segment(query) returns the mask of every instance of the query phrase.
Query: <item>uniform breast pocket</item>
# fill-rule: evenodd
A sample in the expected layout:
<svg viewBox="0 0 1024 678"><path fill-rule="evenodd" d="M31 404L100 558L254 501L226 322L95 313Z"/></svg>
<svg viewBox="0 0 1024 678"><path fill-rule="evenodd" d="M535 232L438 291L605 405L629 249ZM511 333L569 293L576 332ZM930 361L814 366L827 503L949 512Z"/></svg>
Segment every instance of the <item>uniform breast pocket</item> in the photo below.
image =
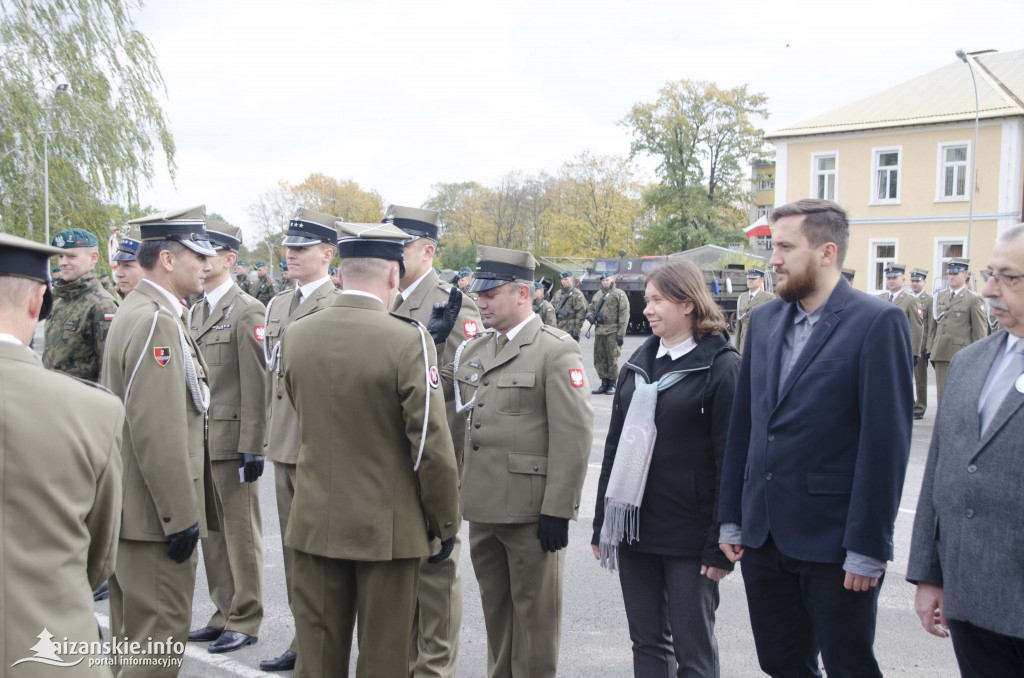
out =
<svg viewBox="0 0 1024 678"><path fill-rule="evenodd" d="M536 376L534 372L507 372L498 376L497 387L497 410L499 414L508 415L519 415L532 413L535 407L536 392L535 387Z"/></svg>
<svg viewBox="0 0 1024 678"><path fill-rule="evenodd" d="M834 372L843 368L848 360L844 359L830 359L828 360L812 361L807 367L804 372L805 375Z"/></svg>
<svg viewBox="0 0 1024 678"><path fill-rule="evenodd" d="M543 503L548 465L548 457L541 455L510 453L508 457L508 472L507 511L510 516L526 516L539 514Z"/></svg>
<svg viewBox="0 0 1024 678"><path fill-rule="evenodd" d="M233 337L229 331L215 331L203 339L202 348L203 356L208 365L219 365L230 361L230 354L233 349Z"/></svg>

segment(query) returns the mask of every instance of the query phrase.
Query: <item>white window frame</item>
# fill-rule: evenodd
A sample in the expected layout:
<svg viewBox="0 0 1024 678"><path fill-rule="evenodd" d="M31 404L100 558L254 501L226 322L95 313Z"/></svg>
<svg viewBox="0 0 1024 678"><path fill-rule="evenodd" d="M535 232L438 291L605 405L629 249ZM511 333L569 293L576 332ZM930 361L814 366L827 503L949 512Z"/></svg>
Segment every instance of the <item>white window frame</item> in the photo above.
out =
<svg viewBox="0 0 1024 678"><path fill-rule="evenodd" d="M771 214L774 209L774 205L756 205L756 216L758 219L762 216L769 218Z"/></svg>
<svg viewBox="0 0 1024 678"><path fill-rule="evenodd" d="M768 173L763 173L758 176L757 190L763 191L768 190L774 190L774 177Z"/></svg>
<svg viewBox="0 0 1024 678"><path fill-rule="evenodd" d="M839 199L839 178L838 180L840 158L838 149L833 151L827 151L811 153L810 182L810 190L809 195L814 198L818 198L817 187L817 181L819 173L817 167L819 158L831 157L835 157L835 169L833 170L835 195L831 197L825 196L820 196L837 203Z"/></svg>
<svg viewBox="0 0 1024 678"><path fill-rule="evenodd" d="M935 202L968 202L970 198L970 192L973 188L973 169L971 165L971 148L972 142L967 140L940 142L937 147L936 192ZM965 165L966 169L965 186L966 190L964 196L956 196L946 197L944 193L945 167L945 153L948 148L962 146L966 148L966 156Z"/></svg>
<svg viewBox="0 0 1024 678"><path fill-rule="evenodd" d="M759 235L755 237L755 250L772 250L772 235Z"/></svg>
<svg viewBox="0 0 1024 678"><path fill-rule="evenodd" d="M948 287L946 271L946 264L951 257L943 257L942 250L944 245L961 245L961 252L966 251L966 236L935 236L934 241L933 269L934 271L932 289L937 289L936 286L941 280L942 284L938 289L944 289Z"/></svg>
<svg viewBox="0 0 1024 678"><path fill-rule="evenodd" d="M886 290L884 283L884 275L879 279L877 272L877 263L895 263L899 261L899 238L880 238L878 239L869 239L869 249L868 292L880 293ZM893 257L877 257L877 246L893 246L894 252Z"/></svg>
<svg viewBox="0 0 1024 678"><path fill-rule="evenodd" d="M902 167L903 154L901 145L895 146L876 147L872 148L872 168L870 182L869 205L888 205L901 204L901 185L903 176ZM896 194L895 198L879 198L877 192L879 175L882 171L888 173L893 170L897 173ZM883 167L879 165L880 155L894 152L897 153L897 163L895 167L889 166Z"/></svg>

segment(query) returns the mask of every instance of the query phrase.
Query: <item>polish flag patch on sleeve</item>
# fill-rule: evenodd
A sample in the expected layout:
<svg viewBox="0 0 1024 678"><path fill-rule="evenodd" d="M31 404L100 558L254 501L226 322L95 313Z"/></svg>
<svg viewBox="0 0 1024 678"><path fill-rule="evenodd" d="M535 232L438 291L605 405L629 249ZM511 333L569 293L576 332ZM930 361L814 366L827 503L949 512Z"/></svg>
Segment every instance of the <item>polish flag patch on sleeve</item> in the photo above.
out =
<svg viewBox="0 0 1024 678"><path fill-rule="evenodd" d="M572 386L578 388L582 388L584 384L584 374L582 369L578 368L573 368L569 370L570 377L570 381Z"/></svg>
<svg viewBox="0 0 1024 678"><path fill-rule="evenodd" d="M255 339L261 342L265 341L265 326L254 326Z"/></svg>
<svg viewBox="0 0 1024 678"><path fill-rule="evenodd" d="M464 333L467 338L471 338L479 332L476 321L471 320L467 320L463 322L464 328Z"/></svg>
<svg viewBox="0 0 1024 678"><path fill-rule="evenodd" d="M105 322L109 322L113 320L115 314L111 313L105 313L103 318Z"/></svg>

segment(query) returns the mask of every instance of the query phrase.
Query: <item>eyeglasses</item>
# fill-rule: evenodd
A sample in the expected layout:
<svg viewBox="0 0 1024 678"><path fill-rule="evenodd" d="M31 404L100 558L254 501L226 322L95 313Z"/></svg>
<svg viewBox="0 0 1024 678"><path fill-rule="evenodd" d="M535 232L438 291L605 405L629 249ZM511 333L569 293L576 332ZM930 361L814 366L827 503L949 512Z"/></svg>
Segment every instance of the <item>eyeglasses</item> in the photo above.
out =
<svg viewBox="0 0 1024 678"><path fill-rule="evenodd" d="M1013 289L1024 276L1024 274L1020 275L1013 275L1002 273L996 273L988 269L986 269L979 272L983 281L987 283L991 278L995 278L1000 286L1005 289Z"/></svg>

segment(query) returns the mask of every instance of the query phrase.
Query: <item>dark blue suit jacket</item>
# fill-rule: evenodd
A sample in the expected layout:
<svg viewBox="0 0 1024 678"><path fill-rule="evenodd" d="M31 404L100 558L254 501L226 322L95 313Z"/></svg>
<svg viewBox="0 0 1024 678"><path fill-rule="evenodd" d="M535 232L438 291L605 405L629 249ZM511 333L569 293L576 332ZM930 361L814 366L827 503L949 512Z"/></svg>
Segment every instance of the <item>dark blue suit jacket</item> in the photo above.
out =
<svg viewBox="0 0 1024 678"><path fill-rule="evenodd" d="M781 553L800 560L825 563L843 563L847 550L882 560L893 559L893 534L909 453L914 405L912 351L908 320L901 308L858 291L841 279L823 307L823 312L796 364L780 390L781 357L784 334L795 317L796 304L777 299L756 308L751 316L731 418L722 477L719 520L741 525L743 545L756 548L764 545L770 533Z"/></svg>

